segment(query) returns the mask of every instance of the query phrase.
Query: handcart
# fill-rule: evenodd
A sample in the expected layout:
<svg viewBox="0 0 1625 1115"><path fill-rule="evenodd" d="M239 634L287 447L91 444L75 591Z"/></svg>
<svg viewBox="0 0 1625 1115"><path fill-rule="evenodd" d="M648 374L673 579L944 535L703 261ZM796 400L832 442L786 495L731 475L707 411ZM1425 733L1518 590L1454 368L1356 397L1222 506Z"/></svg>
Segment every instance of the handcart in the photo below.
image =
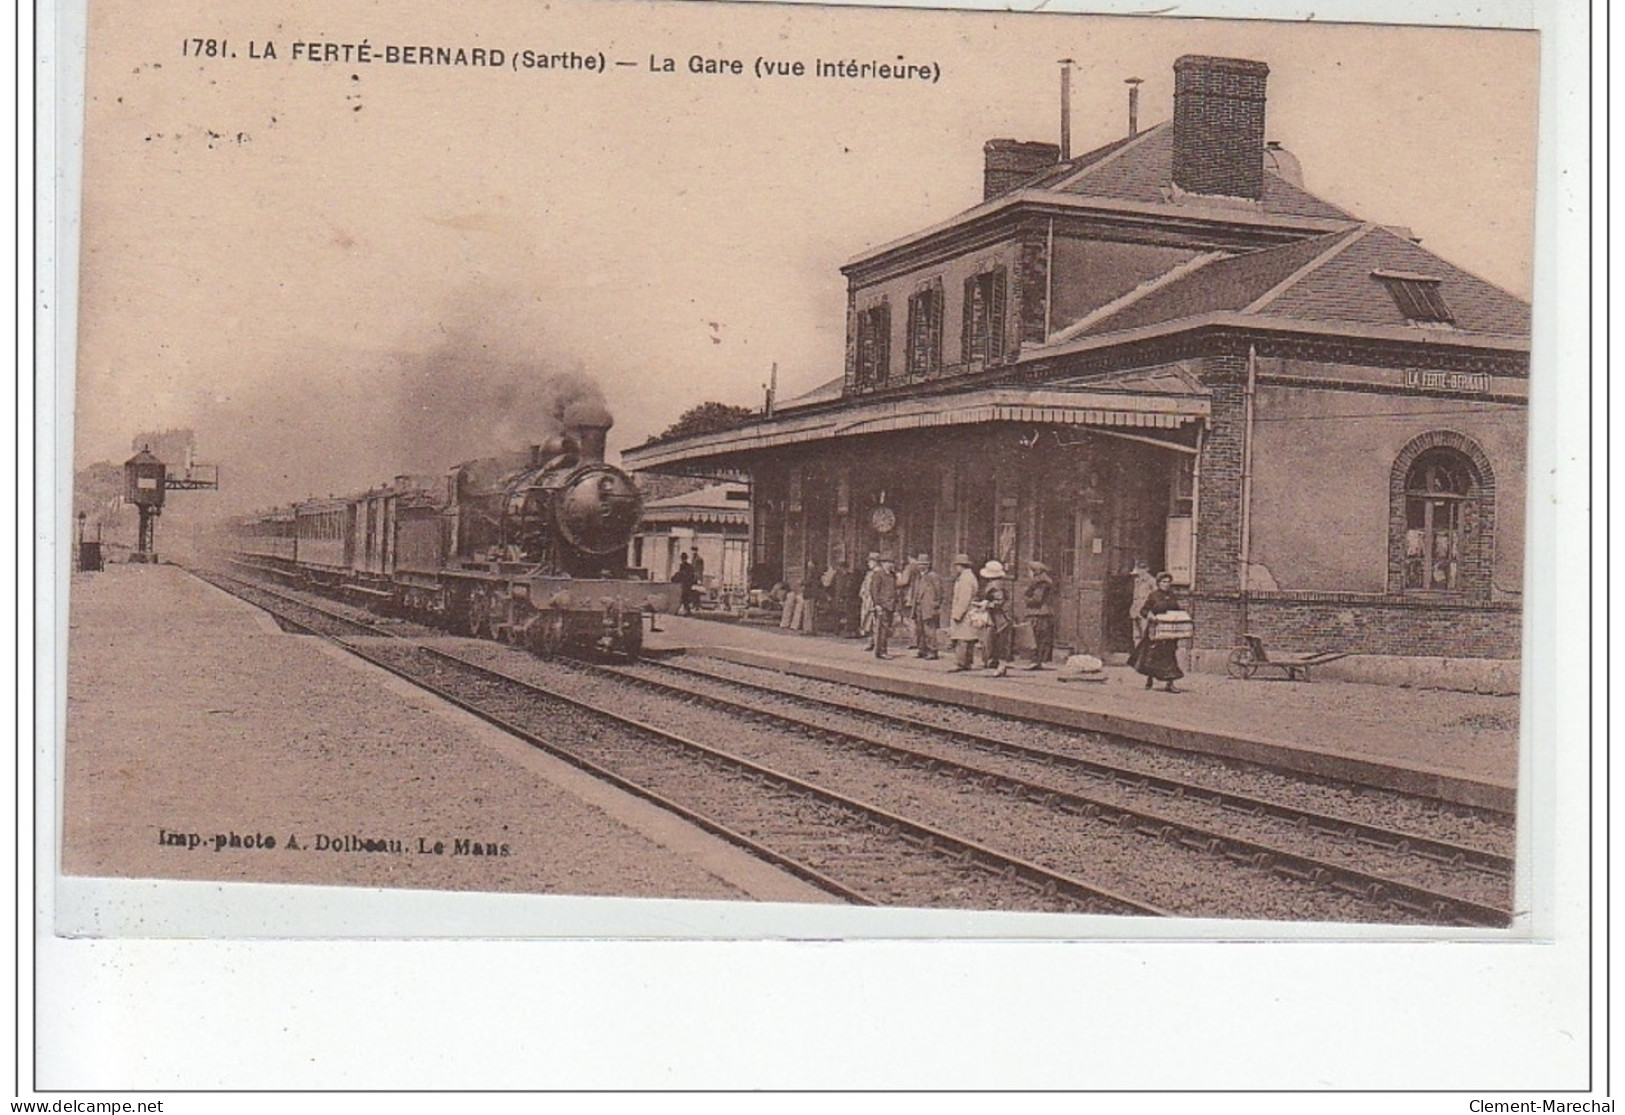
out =
<svg viewBox="0 0 1625 1115"><path fill-rule="evenodd" d="M1348 652L1327 651L1308 654L1277 654L1272 657L1267 651L1261 638L1253 635L1243 635L1244 645L1232 651L1227 664L1227 672L1231 677L1246 680L1265 670L1277 670L1286 681L1311 681L1310 668L1346 657Z"/></svg>

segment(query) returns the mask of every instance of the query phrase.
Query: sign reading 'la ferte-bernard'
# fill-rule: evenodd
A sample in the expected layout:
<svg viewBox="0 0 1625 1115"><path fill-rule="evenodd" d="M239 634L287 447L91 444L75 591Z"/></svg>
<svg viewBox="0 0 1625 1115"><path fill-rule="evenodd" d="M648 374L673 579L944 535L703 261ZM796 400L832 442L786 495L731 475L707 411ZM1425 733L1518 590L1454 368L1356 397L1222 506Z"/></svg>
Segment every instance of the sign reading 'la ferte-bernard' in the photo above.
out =
<svg viewBox="0 0 1625 1115"><path fill-rule="evenodd" d="M1434 370L1406 369L1404 373L1405 387L1413 389L1444 390L1460 392L1488 393L1492 384L1488 373L1474 373Z"/></svg>

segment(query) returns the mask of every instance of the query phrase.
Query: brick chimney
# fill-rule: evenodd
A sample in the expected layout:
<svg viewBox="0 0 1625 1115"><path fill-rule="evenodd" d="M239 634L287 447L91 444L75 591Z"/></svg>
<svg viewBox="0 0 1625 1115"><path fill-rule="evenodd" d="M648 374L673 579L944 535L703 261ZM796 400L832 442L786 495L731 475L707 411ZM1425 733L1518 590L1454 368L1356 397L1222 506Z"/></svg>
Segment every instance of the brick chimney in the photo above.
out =
<svg viewBox="0 0 1625 1115"><path fill-rule="evenodd" d="M1040 142L1026 142L1009 139L993 139L984 144L984 201L991 200L1012 191L1021 183L1054 166L1059 162L1060 148L1055 144Z"/></svg>
<svg viewBox="0 0 1625 1115"><path fill-rule="evenodd" d="M1173 180L1176 187L1188 193L1260 200L1263 186L1267 65L1259 61L1188 54L1176 60L1173 155Z"/></svg>

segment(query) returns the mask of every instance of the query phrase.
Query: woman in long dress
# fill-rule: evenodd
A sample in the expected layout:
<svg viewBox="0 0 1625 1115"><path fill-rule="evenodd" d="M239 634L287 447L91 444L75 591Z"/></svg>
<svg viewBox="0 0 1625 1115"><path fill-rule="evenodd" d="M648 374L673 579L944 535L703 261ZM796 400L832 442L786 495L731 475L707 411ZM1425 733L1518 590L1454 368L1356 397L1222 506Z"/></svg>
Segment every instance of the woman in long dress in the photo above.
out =
<svg viewBox="0 0 1625 1115"><path fill-rule="evenodd" d="M1164 681L1168 692L1178 692L1173 683L1184 675L1178 664L1177 655L1178 639L1154 639L1150 637L1150 624L1146 623L1146 631L1131 656L1130 664L1146 678L1145 688L1151 689L1156 681ZM1141 607L1138 618L1151 619L1168 612L1181 611L1182 607L1172 590L1173 579L1169 573L1163 572L1156 576L1156 587Z"/></svg>
<svg viewBox="0 0 1625 1115"><path fill-rule="evenodd" d="M980 575L984 582L979 598L985 607L990 625L984 629L984 652L985 664L998 677L1007 674L1013 639L1013 622L1010 609L1010 590L1006 580L1006 572L1001 562L991 559L982 569Z"/></svg>

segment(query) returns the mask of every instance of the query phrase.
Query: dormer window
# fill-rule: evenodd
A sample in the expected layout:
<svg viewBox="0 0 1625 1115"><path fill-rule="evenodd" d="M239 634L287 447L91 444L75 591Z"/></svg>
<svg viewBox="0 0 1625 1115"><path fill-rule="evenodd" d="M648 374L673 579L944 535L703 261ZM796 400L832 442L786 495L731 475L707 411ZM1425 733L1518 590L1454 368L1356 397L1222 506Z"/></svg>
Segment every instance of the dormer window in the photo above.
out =
<svg viewBox="0 0 1625 1115"><path fill-rule="evenodd" d="M1399 310L1409 322L1425 325L1453 324L1453 316L1440 291L1441 280L1437 277L1407 272L1377 270L1372 272L1372 277L1384 285Z"/></svg>

